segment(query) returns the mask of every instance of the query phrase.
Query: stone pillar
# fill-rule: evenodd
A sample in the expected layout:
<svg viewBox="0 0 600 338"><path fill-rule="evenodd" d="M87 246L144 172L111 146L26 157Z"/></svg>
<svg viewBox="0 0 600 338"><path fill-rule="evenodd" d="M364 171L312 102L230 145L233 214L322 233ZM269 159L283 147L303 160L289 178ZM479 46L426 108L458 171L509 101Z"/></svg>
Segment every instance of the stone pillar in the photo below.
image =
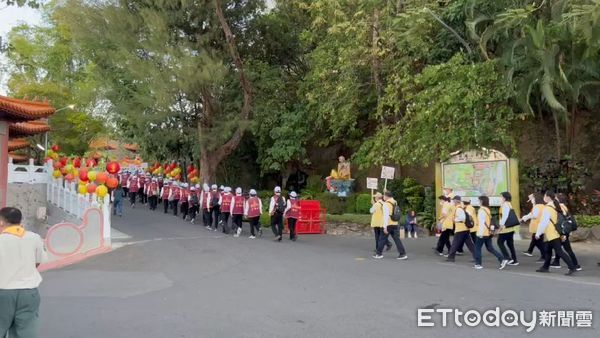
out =
<svg viewBox="0 0 600 338"><path fill-rule="evenodd" d="M0 209L6 206L7 189L8 179L8 139L9 135L8 124L6 121L0 121Z"/></svg>

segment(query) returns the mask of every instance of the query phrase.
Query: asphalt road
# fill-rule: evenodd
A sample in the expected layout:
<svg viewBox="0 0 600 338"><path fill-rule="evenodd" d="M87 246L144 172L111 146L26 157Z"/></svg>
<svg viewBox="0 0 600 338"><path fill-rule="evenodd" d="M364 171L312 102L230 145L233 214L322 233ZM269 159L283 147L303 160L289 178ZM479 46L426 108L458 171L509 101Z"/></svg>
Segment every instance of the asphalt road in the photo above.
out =
<svg viewBox="0 0 600 338"><path fill-rule="evenodd" d="M496 262L484 253L485 270L475 271L467 256L457 257L457 264L446 263L431 251L435 238L404 240L410 259L399 262L392 250L381 260L372 260L372 239L311 235L300 236L297 242L274 243L271 231L266 231L263 238L252 240L247 238L247 225L244 237L236 238L217 233L161 213L127 208L125 217L113 220L113 226L132 237L114 251L65 268L43 273L40 337L54 338L81 337L430 337L502 337L527 335L524 327L496 328L456 326L450 319L447 327L441 327L441 314L435 315L436 327L417 327L417 308L441 309L446 308L489 310L496 307L526 312L529 321L532 311L593 310L593 328L546 328L538 326L530 335L549 337L596 337L600 313L600 268L596 266L600 251L577 249L584 270L575 277L564 276L564 268L548 274L535 273L535 258L521 257L521 266L498 271Z"/></svg>

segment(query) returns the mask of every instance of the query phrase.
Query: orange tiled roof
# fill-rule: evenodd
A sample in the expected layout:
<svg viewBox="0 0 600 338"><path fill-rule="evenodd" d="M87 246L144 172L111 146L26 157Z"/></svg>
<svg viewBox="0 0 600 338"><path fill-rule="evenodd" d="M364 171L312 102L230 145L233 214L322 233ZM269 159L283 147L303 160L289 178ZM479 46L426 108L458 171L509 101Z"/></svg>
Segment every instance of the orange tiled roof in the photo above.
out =
<svg viewBox="0 0 600 338"><path fill-rule="evenodd" d="M9 139L8 146L8 151L14 151L20 149L28 148L30 145L27 139L21 138L17 139Z"/></svg>
<svg viewBox="0 0 600 338"><path fill-rule="evenodd" d="M18 136L27 136L44 133L49 131L50 129L49 125L44 121L38 120L33 121L14 123L9 124L9 134L11 137Z"/></svg>
<svg viewBox="0 0 600 338"><path fill-rule="evenodd" d="M137 152L139 147L137 144L124 144L123 147L127 150L133 152Z"/></svg>
<svg viewBox="0 0 600 338"><path fill-rule="evenodd" d="M118 143L105 137L100 137L91 141L89 145L91 149L114 150L118 149Z"/></svg>
<svg viewBox="0 0 600 338"><path fill-rule="evenodd" d="M47 117L53 114L56 110L47 102L43 102L29 101L20 99L16 99L3 96L0 96L0 119L11 121L22 121L33 120Z"/></svg>
<svg viewBox="0 0 600 338"><path fill-rule="evenodd" d="M18 163L27 162L29 158L27 155L16 153L15 153L12 152L7 155L13 159L13 162Z"/></svg>

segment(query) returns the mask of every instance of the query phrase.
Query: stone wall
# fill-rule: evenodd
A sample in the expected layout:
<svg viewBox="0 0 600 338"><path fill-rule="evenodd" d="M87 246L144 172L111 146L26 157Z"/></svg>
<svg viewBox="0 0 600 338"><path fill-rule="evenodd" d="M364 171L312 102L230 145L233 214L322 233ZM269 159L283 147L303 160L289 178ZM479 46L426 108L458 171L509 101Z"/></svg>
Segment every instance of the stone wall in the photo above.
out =
<svg viewBox="0 0 600 338"><path fill-rule="evenodd" d="M27 229L41 234L45 234L46 216L46 190L46 184L35 184L9 183L7 191L7 206L10 206L19 208L23 214L23 223ZM40 217L38 217L38 212L40 213Z"/></svg>

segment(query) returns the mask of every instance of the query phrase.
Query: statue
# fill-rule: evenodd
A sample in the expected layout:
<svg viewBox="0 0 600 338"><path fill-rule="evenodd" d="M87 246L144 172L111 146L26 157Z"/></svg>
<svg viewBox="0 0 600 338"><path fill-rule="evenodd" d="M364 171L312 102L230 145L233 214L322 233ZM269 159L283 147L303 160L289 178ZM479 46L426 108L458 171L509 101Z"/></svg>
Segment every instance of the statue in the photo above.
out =
<svg viewBox="0 0 600 338"><path fill-rule="evenodd" d="M345 156L341 156L337 159L339 160L337 171L334 169L331 170L330 176L326 178L327 190L333 193L336 193L340 197L345 197L351 192L354 179L351 178L351 167L350 162L346 161Z"/></svg>

